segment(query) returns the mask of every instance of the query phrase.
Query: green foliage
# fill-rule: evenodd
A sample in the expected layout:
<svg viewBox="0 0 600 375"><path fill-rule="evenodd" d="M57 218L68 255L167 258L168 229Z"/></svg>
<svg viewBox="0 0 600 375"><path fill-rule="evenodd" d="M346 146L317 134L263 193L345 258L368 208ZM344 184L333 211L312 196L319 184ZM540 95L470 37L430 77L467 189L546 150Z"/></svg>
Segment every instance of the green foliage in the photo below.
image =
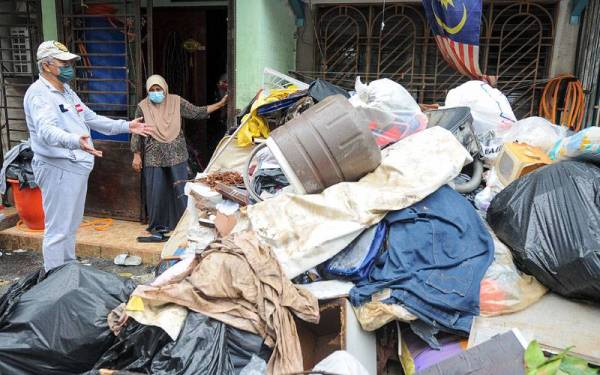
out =
<svg viewBox="0 0 600 375"><path fill-rule="evenodd" d="M598 370L589 367L588 363L581 359L567 355L572 348L571 346L559 354L548 358L545 357L540 347L538 342L534 340L529 345L524 356L527 375L598 375Z"/></svg>

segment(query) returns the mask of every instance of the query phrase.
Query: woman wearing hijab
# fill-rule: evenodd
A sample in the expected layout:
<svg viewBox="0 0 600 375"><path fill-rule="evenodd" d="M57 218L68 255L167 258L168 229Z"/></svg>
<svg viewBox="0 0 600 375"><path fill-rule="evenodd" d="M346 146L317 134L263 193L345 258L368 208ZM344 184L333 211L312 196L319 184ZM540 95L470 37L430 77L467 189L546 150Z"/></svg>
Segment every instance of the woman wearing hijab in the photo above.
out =
<svg viewBox="0 0 600 375"><path fill-rule="evenodd" d="M156 129L151 137L142 139L134 134L131 139L131 149L134 154L132 165L135 172L143 172L143 181L146 193L146 203L149 219L149 225L147 229L153 236L145 239L160 241L165 240L164 234L174 229L185 210L187 201L183 191L184 184L175 184L188 179L187 165L188 155L184 133L182 127L182 118L194 120L207 119L211 113L220 109L226 105L227 96L214 104L201 107L192 104L177 95L169 94L167 82L159 75L152 75L147 79L146 86L148 96L138 104L135 117L143 117L146 123L151 125Z"/></svg>

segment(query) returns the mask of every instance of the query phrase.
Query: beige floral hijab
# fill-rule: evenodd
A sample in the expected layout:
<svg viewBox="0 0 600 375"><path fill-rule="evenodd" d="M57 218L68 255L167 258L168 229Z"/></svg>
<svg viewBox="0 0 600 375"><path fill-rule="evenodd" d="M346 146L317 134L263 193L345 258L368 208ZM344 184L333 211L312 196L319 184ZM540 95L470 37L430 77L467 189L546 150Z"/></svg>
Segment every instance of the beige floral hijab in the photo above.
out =
<svg viewBox="0 0 600 375"><path fill-rule="evenodd" d="M151 75L146 82L146 89L148 93L152 86L157 85L161 87L165 94L165 98L162 103L157 104L150 101L148 97L141 101L139 105L142 110L145 122L154 127L155 131L152 135L153 138L162 143L170 143L175 140L181 130L180 97L177 95L168 94L168 86L164 78L159 75Z"/></svg>

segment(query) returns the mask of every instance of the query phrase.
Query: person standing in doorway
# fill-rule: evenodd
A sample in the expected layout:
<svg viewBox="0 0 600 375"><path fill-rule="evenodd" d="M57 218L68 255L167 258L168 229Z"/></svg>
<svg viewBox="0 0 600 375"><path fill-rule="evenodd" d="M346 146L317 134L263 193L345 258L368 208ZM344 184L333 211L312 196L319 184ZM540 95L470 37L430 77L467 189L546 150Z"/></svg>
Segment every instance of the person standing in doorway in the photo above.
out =
<svg viewBox="0 0 600 375"><path fill-rule="evenodd" d="M184 194L184 181L188 179L187 167L188 153L181 118L199 120L208 118L210 114L226 106L227 96L223 97L218 103L200 107L194 105L177 95L169 94L168 84L161 75L152 75L147 79L146 88L149 96L140 102L136 112L136 116L143 116L148 123L153 127L154 131L150 138L143 139L134 135L131 140L131 149L134 154L132 164L133 169L137 172L143 171L143 181L146 194L146 205L148 213L149 224L147 230L152 236L137 238L141 242L162 242L168 239L164 235L174 229L186 208L187 199Z"/></svg>
<svg viewBox="0 0 600 375"><path fill-rule="evenodd" d="M213 153L227 131L227 108L219 109L212 117L210 122L211 128L208 134L208 146L211 154ZM219 78L215 86L214 95L215 102L218 102L227 95L228 86L227 79L227 73L223 73Z"/></svg>
<svg viewBox="0 0 600 375"><path fill-rule="evenodd" d="M98 115L86 106L68 84L75 76L74 63L81 58L69 52L63 44L55 41L46 41L39 45L37 52L37 60L39 71L39 79L28 88L24 98L24 108L32 149L34 153L32 164L35 180L41 190L45 221L43 248L44 267L46 271L69 262L76 261L75 249L76 241L76 233L83 219L88 178L94 164L94 157L102 157L102 152L95 149L90 136L90 129L109 135L124 133L132 133L144 136L151 134L152 130L139 117L129 122L122 120L114 120Z"/></svg>

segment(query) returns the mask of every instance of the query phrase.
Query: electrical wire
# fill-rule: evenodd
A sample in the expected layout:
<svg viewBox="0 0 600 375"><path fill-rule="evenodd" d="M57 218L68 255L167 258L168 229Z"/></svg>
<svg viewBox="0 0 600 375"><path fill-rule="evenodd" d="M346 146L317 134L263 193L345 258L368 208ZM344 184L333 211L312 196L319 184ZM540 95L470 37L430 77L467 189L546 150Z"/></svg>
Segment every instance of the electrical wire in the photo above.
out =
<svg viewBox="0 0 600 375"><path fill-rule="evenodd" d="M186 95L184 91L185 85L188 75L188 70L187 57L183 48L183 40L178 32L171 32L168 37L163 52L163 60L164 78L169 84L169 89L170 93L182 96Z"/></svg>
<svg viewBox="0 0 600 375"><path fill-rule="evenodd" d="M109 218L103 218L101 219L85 220L80 226L80 228L91 227L97 231L105 231L109 229L113 224L113 219ZM40 230L27 228L23 221L19 220L16 226L20 231L27 232L36 233L40 233L44 232L44 228Z"/></svg>
<svg viewBox="0 0 600 375"><path fill-rule="evenodd" d="M582 84L577 78L571 75L561 75L549 80L544 88L540 102L539 111L539 115L545 118L554 124L559 124L577 132L582 129L585 107L585 97Z"/></svg>

